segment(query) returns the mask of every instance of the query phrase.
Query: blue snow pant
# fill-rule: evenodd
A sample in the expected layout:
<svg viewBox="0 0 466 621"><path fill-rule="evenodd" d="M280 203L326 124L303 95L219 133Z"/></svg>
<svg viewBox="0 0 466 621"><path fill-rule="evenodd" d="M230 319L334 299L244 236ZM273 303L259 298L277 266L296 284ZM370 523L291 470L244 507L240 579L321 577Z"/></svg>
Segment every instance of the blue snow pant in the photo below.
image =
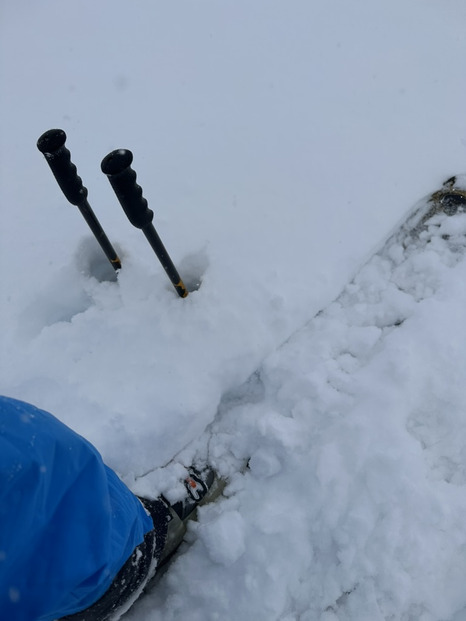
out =
<svg viewBox="0 0 466 621"><path fill-rule="evenodd" d="M90 443L67 427L50 414L21 401L0 396L0 618L6 621L50 621L83 610L98 600L107 590L116 574L153 527L153 523L140 502L120 480L114 472L103 464L100 454Z"/></svg>

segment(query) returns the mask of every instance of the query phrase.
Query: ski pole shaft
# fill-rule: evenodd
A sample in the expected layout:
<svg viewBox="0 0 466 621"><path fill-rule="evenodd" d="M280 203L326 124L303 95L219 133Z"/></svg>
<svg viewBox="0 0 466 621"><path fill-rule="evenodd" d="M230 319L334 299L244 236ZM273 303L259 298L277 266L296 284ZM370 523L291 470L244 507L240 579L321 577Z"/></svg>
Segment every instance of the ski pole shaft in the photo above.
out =
<svg viewBox="0 0 466 621"><path fill-rule="evenodd" d="M77 168L71 161L70 151L65 147L66 133L60 129L51 129L46 132L38 139L37 146L39 150L44 156L51 169L54 176L67 200L72 204L77 206L115 271L121 268L121 262L116 252L105 233L87 200L88 192L77 173Z"/></svg>
<svg viewBox="0 0 466 621"><path fill-rule="evenodd" d="M110 153L102 160L101 167L102 171L107 177L129 221L137 228L141 229L160 261L169 278L180 297L188 296L188 291L152 223L153 211L148 208L147 200L143 197L141 188L136 182L136 173L131 167L133 156L131 151L124 149L118 149Z"/></svg>
<svg viewBox="0 0 466 621"><path fill-rule="evenodd" d="M183 298L188 295L188 291L173 263L169 255L156 230L152 224L143 228L142 231L158 258L179 296Z"/></svg>

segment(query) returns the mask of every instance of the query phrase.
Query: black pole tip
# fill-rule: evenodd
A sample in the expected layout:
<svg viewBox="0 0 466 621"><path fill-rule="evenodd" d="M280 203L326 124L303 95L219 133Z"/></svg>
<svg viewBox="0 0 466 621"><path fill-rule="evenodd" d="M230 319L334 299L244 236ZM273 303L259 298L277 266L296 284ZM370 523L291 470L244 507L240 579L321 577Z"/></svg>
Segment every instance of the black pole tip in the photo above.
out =
<svg viewBox="0 0 466 621"><path fill-rule="evenodd" d="M40 136L37 142L37 146L40 152L44 154L48 154L53 153L60 149L64 145L66 141L66 133L61 129L50 129Z"/></svg>
<svg viewBox="0 0 466 621"><path fill-rule="evenodd" d="M109 175L115 175L120 173L127 169L131 164L133 160L133 155L131 151L126 149L117 149L108 154L101 162L101 169L104 174Z"/></svg>

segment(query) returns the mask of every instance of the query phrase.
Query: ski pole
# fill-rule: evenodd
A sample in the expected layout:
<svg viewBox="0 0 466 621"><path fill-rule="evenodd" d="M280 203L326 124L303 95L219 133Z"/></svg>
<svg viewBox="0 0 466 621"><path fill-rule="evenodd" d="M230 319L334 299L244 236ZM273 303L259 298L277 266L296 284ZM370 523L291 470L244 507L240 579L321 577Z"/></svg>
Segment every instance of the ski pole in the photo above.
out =
<svg viewBox="0 0 466 621"><path fill-rule="evenodd" d="M70 151L65 147L66 135L62 129L51 129L44 133L37 141L37 147L44 156L50 167L55 178L68 201L79 209L112 266L116 270L121 269L121 262L87 200L88 190L82 183L82 179L78 176L76 167L71 161Z"/></svg>
<svg viewBox="0 0 466 621"><path fill-rule="evenodd" d="M111 152L102 160L101 167L102 171L107 177L126 215L133 226L141 229L161 263L170 280L180 297L188 296L188 291L152 223L154 212L148 208L147 200L142 196L142 189L136 182L136 173L131 167L133 156L131 150L119 149Z"/></svg>

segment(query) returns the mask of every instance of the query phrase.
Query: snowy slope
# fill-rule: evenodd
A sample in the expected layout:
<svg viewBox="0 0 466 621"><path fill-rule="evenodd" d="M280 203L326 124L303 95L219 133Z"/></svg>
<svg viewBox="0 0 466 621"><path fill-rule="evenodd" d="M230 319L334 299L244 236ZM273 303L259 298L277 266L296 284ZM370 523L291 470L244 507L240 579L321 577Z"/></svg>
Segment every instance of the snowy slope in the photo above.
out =
<svg viewBox="0 0 466 621"><path fill-rule="evenodd" d="M205 427L213 425L219 441L210 443L211 458L228 473L248 454L254 453L250 475L233 479L224 503L206 509L191 535L196 541L151 596L130 615L134 620L183 618L195 602L193 618L278 619L449 619L465 605L459 584L464 583L462 512L463 321L464 261L449 270L432 264L432 296L419 307L391 292L381 315L401 306L410 319L376 346L380 334L369 327L360 332L337 313L329 331L307 328L276 354L272 353L320 309L328 306L410 205L463 167L466 160L464 3L460 1L294 1L139 3L47 0L41 3L16 2L2 8L0 44L2 48L1 182L1 392L50 410L93 442L132 488L156 494L175 483L179 465L161 469L175 455L186 464L203 447ZM132 148L138 179L156 215L155 223L183 277L203 279L200 289L185 300L178 300L141 233L128 225L99 167L102 156L116 147ZM95 211L124 259L118 283L103 278L99 255L76 208L66 204L34 142L49 127L62 127ZM266 358L258 385L241 387ZM348 343L347 369L339 366L342 343ZM365 363L353 369L352 347Z"/></svg>

